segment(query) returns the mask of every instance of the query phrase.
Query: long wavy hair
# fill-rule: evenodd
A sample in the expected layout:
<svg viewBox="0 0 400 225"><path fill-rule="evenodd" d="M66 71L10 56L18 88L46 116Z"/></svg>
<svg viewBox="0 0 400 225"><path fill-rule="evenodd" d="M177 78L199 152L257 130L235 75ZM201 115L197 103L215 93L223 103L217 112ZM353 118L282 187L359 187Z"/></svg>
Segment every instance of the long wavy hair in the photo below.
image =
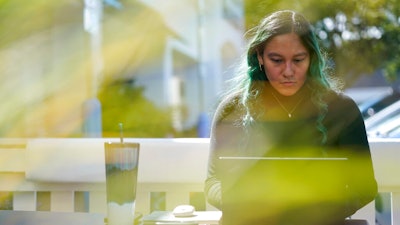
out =
<svg viewBox="0 0 400 225"><path fill-rule="evenodd" d="M288 10L284 10L275 12L266 17L254 28L248 31L247 35L250 35L247 54L243 56L243 61L238 68L236 76L231 81L231 87L228 94L239 95L239 103L244 107L246 114L241 118L244 125L250 124L254 121L256 116L252 110L260 106L257 102L258 97L265 86L265 81L268 81L264 71L260 69L259 62L257 58L257 54L261 54L269 40L276 36L293 32L297 34L308 51L310 55L310 64L307 75L306 87L311 91L311 100L319 111L318 117L316 123L316 127L322 134L322 143L326 143L327 137L327 131L322 122L327 112L327 105L323 97L329 92L333 90L337 90L338 84L336 80L330 78L329 74L329 68L326 63L326 59L319 46L318 41L312 27L305 17L296 12Z"/></svg>

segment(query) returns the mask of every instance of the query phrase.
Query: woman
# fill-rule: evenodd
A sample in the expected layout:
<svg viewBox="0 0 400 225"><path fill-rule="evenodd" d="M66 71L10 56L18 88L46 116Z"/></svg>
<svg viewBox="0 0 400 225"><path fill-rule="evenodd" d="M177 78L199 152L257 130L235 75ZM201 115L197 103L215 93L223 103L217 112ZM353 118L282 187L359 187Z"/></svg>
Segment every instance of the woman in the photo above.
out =
<svg viewBox="0 0 400 225"><path fill-rule="evenodd" d="M336 91L335 80L328 78L325 60L309 22L301 15L293 11L286 10L273 13L261 21L250 40L244 65L234 80L234 84L216 110L211 131L211 149L205 191L208 202L223 211L223 225L260 224L319 224L340 224L348 217L373 200L377 192L370 152L363 120L356 104L351 99Z"/></svg>

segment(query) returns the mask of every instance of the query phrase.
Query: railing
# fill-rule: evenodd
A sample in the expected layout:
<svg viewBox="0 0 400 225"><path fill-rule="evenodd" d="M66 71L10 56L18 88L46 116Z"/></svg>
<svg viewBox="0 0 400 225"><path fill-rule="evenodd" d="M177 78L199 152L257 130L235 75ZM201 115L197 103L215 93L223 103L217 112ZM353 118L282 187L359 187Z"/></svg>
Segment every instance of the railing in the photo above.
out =
<svg viewBox="0 0 400 225"><path fill-rule="evenodd" d="M40 139L0 139L0 207L5 209L35 211L86 212L106 213L105 177L104 160L104 141L119 141L119 139L91 138ZM178 204L191 204L196 206L197 210L216 210L204 201L203 187L207 169L209 139L140 139L126 138L124 142L139 142L141 146L136 204L137 211L146 214L154 210L171 210ZM353 218L367 219L371 225L375 223L375 217L388 213L392 224L400 223L400 177L398 173L400 169L400 140L388 139L375 139L370 141L375 172L379 187L379 193L389 193L389 208L382 209L376 214L374 202L368 205L355 214Z"/></svg>
<svg viewBox="0 0 400 225"><path fill-rule="evenodd" d="M106 213L106 207L104 157L104 141L120 141L115 139L2 139L0 143L0 188L1 196L9 197L13 210L41 210L70 212L75 211L84 211ZM146 214L153 210L172 210L177 204L189 203L194 205L200 210L212 210L213 208L205 203L203 195L203 183L205 178L206 164L208 157L208 139L125 139L125 142L137 142L141 144L136 205L137 211ZM3 200L3 209L5 204Z"/></svg>

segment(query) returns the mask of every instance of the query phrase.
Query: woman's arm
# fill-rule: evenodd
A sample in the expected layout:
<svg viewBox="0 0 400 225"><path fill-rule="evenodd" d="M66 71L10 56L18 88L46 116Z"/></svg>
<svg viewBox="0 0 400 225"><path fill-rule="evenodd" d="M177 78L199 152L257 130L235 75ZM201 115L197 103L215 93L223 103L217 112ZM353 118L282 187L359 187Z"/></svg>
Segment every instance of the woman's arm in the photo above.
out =
<svg viewBox="0 0 400 225"><path fill-rule="evenodd" d="M212 205L221 210L222 200L222 192L220 176L222 172L218 160L220 155L230 155L237 147L237 143L242 135L241 130L237 125L240 120L240 114L238 114L238 109L240 107L236 98L229 98L222 102L217 109L214 116L211 128L210 141L210 151L208 163L207 176L205 183L205 193L207 201Z"/></svg>
<svg viewBox="0 0 400 225"><path fill-rule="evenodd" d="M356 104L350 99L345 99L345 110L341 115L347 115L345 118L347 119L345 128L340 132L338 144L341 149L348 149L350 166L349 167L347 193L349 198L348 207L349 212L353 213L375 199L377 192L377 183L375 179L372 160L368 141L363 118Z"/></svg>

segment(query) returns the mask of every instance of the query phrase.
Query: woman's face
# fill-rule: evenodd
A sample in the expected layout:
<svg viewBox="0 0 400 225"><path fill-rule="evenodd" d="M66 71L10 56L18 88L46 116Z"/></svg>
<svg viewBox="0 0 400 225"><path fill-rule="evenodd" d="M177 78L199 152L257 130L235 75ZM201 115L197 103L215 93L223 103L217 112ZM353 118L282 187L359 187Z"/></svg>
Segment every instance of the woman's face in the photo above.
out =
<svg viewBox="0 0 400 225"><path fill-rule="evenodd" d="M265 73L272 87L282 95L287 96L293 95L299 91L304 84L307 78L307 72L309 67L310 61L309 53L301 41L299 36L294 33L290 33L286 34L278 35L269 40L264 49L263 53L258 53L258 58L259 64L264 66Z"/></svg>

